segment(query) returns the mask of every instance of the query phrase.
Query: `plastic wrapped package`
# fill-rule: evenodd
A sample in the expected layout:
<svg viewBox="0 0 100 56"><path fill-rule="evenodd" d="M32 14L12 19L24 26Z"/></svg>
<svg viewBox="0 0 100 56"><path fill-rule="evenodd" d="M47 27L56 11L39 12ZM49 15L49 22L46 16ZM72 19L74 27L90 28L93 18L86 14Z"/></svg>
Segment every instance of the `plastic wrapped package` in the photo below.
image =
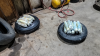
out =
<svg viewBox="0 0 100 56"><path fill-rule="evenodd" d="M80 33L81 35L82 31L82 26L80 22L79 21L75 21L67 20L69 21L64 21L64 32L68 34L75 34L76 32L76 34Z"/></svg>
<svg viewBox="0 0 100 56"><path fill-rule="evenodd" d="M23 15L23 17L20 17L17 21L18 24L24 27L27 27L32 24L32 23L35 19L35 18L29 15Z"/></svg>

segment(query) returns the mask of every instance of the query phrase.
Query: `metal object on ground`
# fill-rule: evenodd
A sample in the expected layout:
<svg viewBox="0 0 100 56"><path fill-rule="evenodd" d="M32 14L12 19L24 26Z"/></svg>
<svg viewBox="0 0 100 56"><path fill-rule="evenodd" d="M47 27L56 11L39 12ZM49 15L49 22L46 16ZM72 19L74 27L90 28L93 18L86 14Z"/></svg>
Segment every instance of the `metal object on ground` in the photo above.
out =
<svg viewBox="0 0 100 56"><path fill-rule="evenodd" d="M75 34L76 32L76 34L80 33L81 35L82 31L82 26L80 22L78 21L73 21L67 20L69 21L64 21L64 32L68 34Z"/></svg>
<svg viewBox="0 0 100 56"><path fill-rule="evenodd" d="M52 0L52 6L55 8L61 7L63 3L64 3L64 5L68 4L70 1L70 0ZM65 1L65 4L64 2Z"/></svg>

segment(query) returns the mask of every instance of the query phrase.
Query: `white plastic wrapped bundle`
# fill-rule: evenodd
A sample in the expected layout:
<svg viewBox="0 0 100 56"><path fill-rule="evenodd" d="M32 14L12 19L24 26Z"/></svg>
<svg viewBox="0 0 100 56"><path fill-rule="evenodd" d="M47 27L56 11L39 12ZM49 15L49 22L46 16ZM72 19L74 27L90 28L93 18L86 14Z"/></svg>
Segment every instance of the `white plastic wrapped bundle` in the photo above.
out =
<svg viewBox="0 0 100 56"><path fill-rule="evenodd" d="M82 32L82 26L80 22L78 21L73 21L67 20L69 21L64 21L64 32L68 34L75 34L75 32L83 33Z"/></svg>
<svg viewBox="0 0 100 56"><path fill-rule="evenodd" d="M78 31L77 24L75 20L73 24L74 24L74 30L77 31Z"/></svg>
<svg viewBox="0 0 100 56"><path fill-rule="evenodd" d="M69 31L68 25L66 21L64 21L64 32L67 33L68 29Z"/></svg>
<svg viewBox="0 0 100 56"><path fill-rule="evenodd" d="M77 23L79 33L82 33L82 26L80 22L78 20Z"/></svg>
<svg viewBox="0 0 100 56"><path fill-rule="evenodd" d="M20 17L17 21L18 24L24 27L28 27L31 23L32 25L33 20L35 20L35 18L29 15L23 15L23 17Z"/></svg>

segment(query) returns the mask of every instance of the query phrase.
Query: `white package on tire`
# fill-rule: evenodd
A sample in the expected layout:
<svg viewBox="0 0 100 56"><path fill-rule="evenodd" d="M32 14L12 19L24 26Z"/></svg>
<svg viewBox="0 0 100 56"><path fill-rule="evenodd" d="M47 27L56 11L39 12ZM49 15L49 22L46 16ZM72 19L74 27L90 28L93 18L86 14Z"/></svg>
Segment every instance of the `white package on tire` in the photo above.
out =
<svg viewBox="0 0 100 56"><path fill-rule="evenodd" d="M20 17L17 21L18 24L24 27L27 27L32 24L33 20L35 20L35 18L29 15L23 15L23 17Z"/></svg>

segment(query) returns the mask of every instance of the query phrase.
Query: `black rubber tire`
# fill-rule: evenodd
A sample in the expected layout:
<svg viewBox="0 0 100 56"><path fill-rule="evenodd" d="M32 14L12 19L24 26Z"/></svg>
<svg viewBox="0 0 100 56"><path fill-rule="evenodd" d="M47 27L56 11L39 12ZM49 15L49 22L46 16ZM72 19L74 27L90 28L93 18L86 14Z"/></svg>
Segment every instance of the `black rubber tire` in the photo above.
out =
<svg viewBox="0 0 100 56"><path fill-rule="evenodd" d="M71 3L75 3L79 2L79 0L70 0Z"/></svg>
<svg viewBox="0 0 100 56"><path fill-rule="evenodd" d="M12 27L11 27L9 23L8 23L4 20L1 18L0 19L0 23L7 29L7 33L3 34L5 33L0 33L0 45L6 45L12 41L15 37L15 32Z"/></svg>
<svg viewBox="0 0 100 56"><path fill-rule="evenodd" d="M96 4L99 8L100 6L100 0L96 0L95 2L95 6Z"/></svg>
<svg viewBox="0 0 100 56"><path fill-rule="evenodd" d="M33 16L35 19L31 25L27 27L26 28L19 25L17 24L19 23L15 23L15 30L17 33L24 34L29 34L35 31L39 28L40 25L40 21L39 20L36 16L30 15Z"/></svg>
<svg viewBox="0 0 100 56"><path fill-rule="evenodd" d="M14 38L11 42L5 45L0 45L0 52L6 49L6 48L10 48L13 44L15 40Z"/></svg>
<svg viewBox="0 0 100 56"><path fill-rule="evenodd" d="M86 27L84 27L86 26L81 23L82 24L82 28L83 32L81 34L77 35L71 35L64 33L64 23L60 23L62 24L58 27L57 35L58 33L59 38L63 40L65 42L72 44L77 44L82 42L86 39L88 32Z"/></svg>
<svg viewBox="0 0 100 56"><path fill-rule="evenodd" d="M0 48L0 52L6 49L9 45L1 45Z"/></svg>

